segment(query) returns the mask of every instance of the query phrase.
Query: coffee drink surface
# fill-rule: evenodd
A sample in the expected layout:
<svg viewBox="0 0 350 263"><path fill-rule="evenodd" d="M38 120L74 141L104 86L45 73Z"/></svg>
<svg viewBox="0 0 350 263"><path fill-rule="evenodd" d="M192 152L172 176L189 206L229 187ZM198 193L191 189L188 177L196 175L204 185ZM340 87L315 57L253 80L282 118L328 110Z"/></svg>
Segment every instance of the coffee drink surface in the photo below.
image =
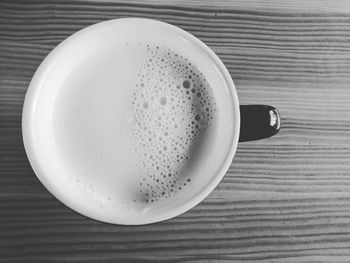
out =
<svg viewBox="0 0 350 263"><path fill-rule="evenodd" d="M149 43L126 43L125 47L130 53L117 52L113 54L97 54L94 58L89 57L87 63L65 79L62 90L58 94L54 110L56 118L53 129L57 146L60 151L61 161L67 168L72 183L88 197L102 205L113 202L116 207L126 209L140 209L170 200L185 191L190 191L196 180L201 180L200 175L193 172L202 161L203 147L209 146L208 139L214 131L218 113L212 89L205 76L199 68L183 54L174 51L166 47ZM139 59L136 63L128 59L128 54L136 54Z"/></svg>

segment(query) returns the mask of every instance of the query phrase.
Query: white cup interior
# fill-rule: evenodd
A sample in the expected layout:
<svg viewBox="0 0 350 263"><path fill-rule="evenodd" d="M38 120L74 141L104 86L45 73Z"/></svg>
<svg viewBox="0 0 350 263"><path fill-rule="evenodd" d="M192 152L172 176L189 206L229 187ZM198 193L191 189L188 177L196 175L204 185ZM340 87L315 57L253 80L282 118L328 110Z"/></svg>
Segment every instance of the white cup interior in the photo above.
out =
<svg viewBox="0 0 350 263"><path fill-rule="evenodd" d="M190 34L174 26L154 20L135 18L127 18L107 21L86 28L76 33L64 41L49 54L37 70L28 89L24 105L22 122L24 145L31 164L37 176L47 189L59 200L72 209L88 217L104 222L129 225L153 223L174 217L190 209L206 197L220 181L226 172L233 158L237 145L239 133L239 105L233 82L227 70L218 57L202 42ZM217 108L217 118L211 127L205 142L200 145L200 153L194 166L186 171L192 179L191 185L171 198L154 203L135 206L125 205L125 200L132 197L131 193L137 183L130 174L137 173L137 168L131 171L135 166L133 153L122 135L120 117L128 115L127 106L138 69L144 58L144 53L138 44L145 42L166 47L186 57L195 64L204 75L212 88ZM103 187L96 186L96 177L105 183ZM116 185L116 194L111 190Z"/></svg>

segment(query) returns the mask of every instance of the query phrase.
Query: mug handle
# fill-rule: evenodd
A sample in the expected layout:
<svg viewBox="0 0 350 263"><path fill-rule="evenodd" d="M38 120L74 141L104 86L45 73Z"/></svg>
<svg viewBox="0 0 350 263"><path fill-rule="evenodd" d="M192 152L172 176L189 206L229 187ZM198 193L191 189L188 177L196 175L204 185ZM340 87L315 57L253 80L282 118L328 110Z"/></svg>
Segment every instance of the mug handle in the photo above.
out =
<svg viewBox="0 0 350 263"><path fill-rule="evenodd" d="M280 129L281 123L281 119L277 109L272 106L266 105L240 105L240 116L241 120L239 142L243 142L262 139L272 136L278 133Z"/></svg>

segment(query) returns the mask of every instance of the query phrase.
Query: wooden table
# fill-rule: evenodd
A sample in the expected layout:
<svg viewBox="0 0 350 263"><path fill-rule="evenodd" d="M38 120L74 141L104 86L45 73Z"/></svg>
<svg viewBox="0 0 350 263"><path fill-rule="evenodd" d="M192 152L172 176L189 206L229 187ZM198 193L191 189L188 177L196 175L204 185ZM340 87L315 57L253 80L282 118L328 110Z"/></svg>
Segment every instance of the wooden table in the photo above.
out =
<svg viewBox="0 0 350 263"><path fill-rule="evenodd" d="M274 1L220 1L216 3L179 0L174 2L142 1L135 2L58 0L6 1L0 2L0 262L190 262L320 262L350 262L350 5L348 1L284 1L279 3ZM262 103L277 106L282 116L282 129L278 136L257 142L242 143L226 176L213 193L202 203L190 211L174 219L157 224L132 227L104 224L90 220L72 211L53 198L37 179L29 164L23 146L21 134L21 111L26 90L35 70L46 55L59 43L74 32L94 23L119 17L146 17L166 21L189 31L210 46L224 62L234 79L241 104Z"/></svg>

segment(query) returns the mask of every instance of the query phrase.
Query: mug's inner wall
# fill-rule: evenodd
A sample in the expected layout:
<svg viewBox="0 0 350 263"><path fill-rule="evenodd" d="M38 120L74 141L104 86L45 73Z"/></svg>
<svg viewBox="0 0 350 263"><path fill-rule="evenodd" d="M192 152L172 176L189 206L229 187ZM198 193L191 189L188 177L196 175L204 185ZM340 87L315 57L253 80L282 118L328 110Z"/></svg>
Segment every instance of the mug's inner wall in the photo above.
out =
<svg viewBox="0 0 350 263"><path fill-rule="evenodd" d="M206 195L208 190L221 179L223 166L227 165L227 158L235 147L234 136L238 128L234 126L236 113L233 98L232 89L220 66L208 51L187 34L166 24L148 20L143 21L127 19L102 23L86 29L75 35L59 46L47 59L33 80L30 89L37 89L34 96L35 106L31 114L32 131L33 145L36 155L40 158L33 167L45 186L60 200L78 212L101 221L130 224L153 222L160 218L166 218L190 203L201 195ZM145 200L145 192L140 191L145 185L154 183L154 179L142 183L140 175L145 174L145 167L141 165L142 146L135 151L135 141L131 135L136 122L131 98L138 82L140 69L147 59L146 46L168 49L175 53L184 57L202 73L212 91L215 113L210 123L191 145L191 160L177 176L184 179L188 183L174 194L150 202ZM176 136L176 129L170 131ZM160 101L160 106L168 101ZM146 108L153 106L144 104Z"/></svg>

